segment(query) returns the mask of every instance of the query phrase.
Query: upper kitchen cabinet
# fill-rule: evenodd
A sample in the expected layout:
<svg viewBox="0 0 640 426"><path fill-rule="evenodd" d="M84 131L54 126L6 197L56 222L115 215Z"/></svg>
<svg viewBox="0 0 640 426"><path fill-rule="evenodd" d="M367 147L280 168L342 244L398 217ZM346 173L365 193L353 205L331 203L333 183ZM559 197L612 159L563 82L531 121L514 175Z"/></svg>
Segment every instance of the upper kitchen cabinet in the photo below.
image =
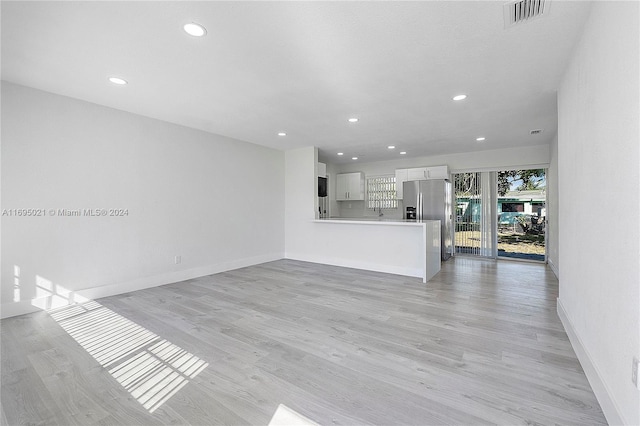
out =
<svg viewBox="0 0 640 426"><path fill-rule="evenodd" d="M449 172L448 167L447 165L443 165L441 166L437 166L427 167L426 179L449 179Z"/></svg>
<svg viewBox="0 0 640 426"><path fill-rule="evenodd" d="M410 181L420 180L439 179L449 179L449 173L447 164L442 166L436 166L406 169L407 171L407 180Z"/></svg>
<svg viewBox="0 0 640 426"><path fill-rule="evenodd" d="M396 177L396 195L397 199L403 199L403 183L409 181L439 179L449 179L449 172L447 164L442 166L436 166L405 169L396 169L395 173Z"/></svg>
<svg viewBox="0 0 640 426"><path fill-rule="evenodd" d="M326 178L327 172L327 167L325 163L318 162L317 165L318 173L318 177L321 177Z"/></svg>
<svg viewBox="0 0 640 426"><path fill-rule="evenodd" d="M426 180L427 176L427 169L426 167L423 167L419 168L413 168L407 169L407 180L409 181L422 180Z"/></svg>
<svg viewBox="0 0 640 426"><path fill-rule="evenodd" d="M351 173L336 174L336 201L359 200L364 200L364 174L361 172L355 172Z"/></svg>

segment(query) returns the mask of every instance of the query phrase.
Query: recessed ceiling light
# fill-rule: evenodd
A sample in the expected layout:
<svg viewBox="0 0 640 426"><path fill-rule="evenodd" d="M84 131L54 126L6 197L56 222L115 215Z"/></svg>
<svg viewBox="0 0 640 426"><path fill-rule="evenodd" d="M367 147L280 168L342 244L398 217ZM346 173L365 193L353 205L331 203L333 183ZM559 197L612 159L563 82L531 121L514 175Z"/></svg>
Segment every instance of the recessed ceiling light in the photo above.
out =
<svg viewBox="0 0 640 426"><path fill-rule="evenodd" d="M452 98L455 101L463 100L466 99L467 95L461 94L459 95L457 95Z"/></svg>
<svg viewBox="0 0 640 426"><path fill-rule="evenodd" d="M406 155L406 151L402 151L401 153L400 151L400 155Z"/></svg>
<svg viewBox="0 0 640 426"><path fill-rule="evenodd" d="M338 152L337 155L340 156L344 155L344 153L340 152Z"/></svg>
<svg viewBox="0 0 640 426"><path fill-rule="evenodd" d="M205 35L206 35L206 30L203 26L196 23L188 23L183 26L185 32L190 35L196 37L201 37Z"/></svg>
<svg viewBox="0 0 640 426"><path fill-rule="evenodd" d="M125 80L117 77L109 77L108 81L109 80L112 83L118 85L125 85L129 83Z"/></svg>
<svg viewBox="0 0 640 426"><path fill-rule="evenodd" d="M279 131L278 136L286 136L286 133L284 132L280 132Z"/></svg>
<svg viewBox="0 0 640 426"><path fill-rule="evenodd" d="M359 119L357 118L349 118L348 121L354 123L359 121Z"/></svg>
<svg viewBox="0 0 640 426"><path fill-rule="evenodd" d="M391 145L387 147L389 148L387 149L393 150L391 149L395 149L395 146Z"/></svg>
<svg viewBox="0 0 640 426"><path fill-rule="evenodd" d="M352 160L356 160L359 158L357 157L352 157Z"/></svg>
<svg viewBox="0 0 640 426"><path fill-rule="evenodd" d="M487 138L483 137L480 137L476 138L476 141L483 141Z"/></svg>

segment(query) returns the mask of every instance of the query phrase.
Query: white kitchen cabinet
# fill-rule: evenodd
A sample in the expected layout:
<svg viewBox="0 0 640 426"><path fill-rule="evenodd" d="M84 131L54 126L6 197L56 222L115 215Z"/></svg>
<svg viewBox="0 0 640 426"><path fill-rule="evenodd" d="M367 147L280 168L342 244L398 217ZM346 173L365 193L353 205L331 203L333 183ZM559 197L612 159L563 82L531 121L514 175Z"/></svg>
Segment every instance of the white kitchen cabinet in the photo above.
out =
<svg viewBox="0 0 640 426"><path fill-rule="evenodd" d="M408 181L408 169L396 169L395 173L396 177L396 198L399 199L403 199L403 183L407 181Z"/></svg>
<svg viewBox="0 0 640 426"><path fill-rule="evenodd" d="M347 200L349 179L345 174L336 174L336 200L339 201Z"/></svg>
<svg viewBox="0 0 640 426"><path fill-rule="evenodd" d="M325 163L322 163L318 162L318 177L326 177L327 172L327 168Z"/></svg>
<svg viewBox="0 0 640 426"><path fill-rule="evenodd" d="M427 167L426 174L426 179L449 179L449 173L447 164L440 166L435 166Z"/></svg>
<svg viewBox="0 0 640 426"><path fill-rule="evenodd" d="M364 200L364 174L361 172L355 172L351 173L336 174L336 201L359 200Z"/></svg>
<svg viewBox="0 0 640 426"><path fill-rule="evenodd" d="M422 180L426 180L427 178L427 168L425 167L422 167L418 168L413 168L407 169L407 180L409 181Z"/></svg>
<svg viewBox="0 0 640 426"><path fill-rule="evenodd" d="M439 179L449 179L449 173L447 164L442 166L435 166L415 168L406 169L407 171L407 180L410 181L420 180Z"/></svg>

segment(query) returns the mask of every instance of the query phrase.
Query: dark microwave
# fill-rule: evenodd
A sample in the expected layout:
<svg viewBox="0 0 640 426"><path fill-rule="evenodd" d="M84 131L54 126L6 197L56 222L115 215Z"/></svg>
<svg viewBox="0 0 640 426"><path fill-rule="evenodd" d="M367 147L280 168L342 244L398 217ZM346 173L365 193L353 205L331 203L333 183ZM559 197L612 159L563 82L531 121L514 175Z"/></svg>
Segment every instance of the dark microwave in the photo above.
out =
<svg viewBox="0 0 640 426"><path fill-rule="evenodd" d="M318 197L327 197L327 178L323 177L318 177Z"/></svg>

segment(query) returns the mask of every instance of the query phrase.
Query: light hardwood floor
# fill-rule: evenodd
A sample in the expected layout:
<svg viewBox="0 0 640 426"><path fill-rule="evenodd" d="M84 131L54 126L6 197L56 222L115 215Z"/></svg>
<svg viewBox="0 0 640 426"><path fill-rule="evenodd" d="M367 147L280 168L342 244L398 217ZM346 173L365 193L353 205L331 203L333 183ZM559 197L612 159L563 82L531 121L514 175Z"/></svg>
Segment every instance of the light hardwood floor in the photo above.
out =
<svg viewBox="0 0 640 426"><path fill-rule="evenodd" d="M55 312L41 312L1 321L2 424L82 425L135 424L267 424L280 403L323 425L390 425L571 424L580 425L607 424L556 313L558 282L546 265L457 258L444 263L441 272L425 286L420 279L286 260L269 263L141 291L101 299Z"/></svg>

